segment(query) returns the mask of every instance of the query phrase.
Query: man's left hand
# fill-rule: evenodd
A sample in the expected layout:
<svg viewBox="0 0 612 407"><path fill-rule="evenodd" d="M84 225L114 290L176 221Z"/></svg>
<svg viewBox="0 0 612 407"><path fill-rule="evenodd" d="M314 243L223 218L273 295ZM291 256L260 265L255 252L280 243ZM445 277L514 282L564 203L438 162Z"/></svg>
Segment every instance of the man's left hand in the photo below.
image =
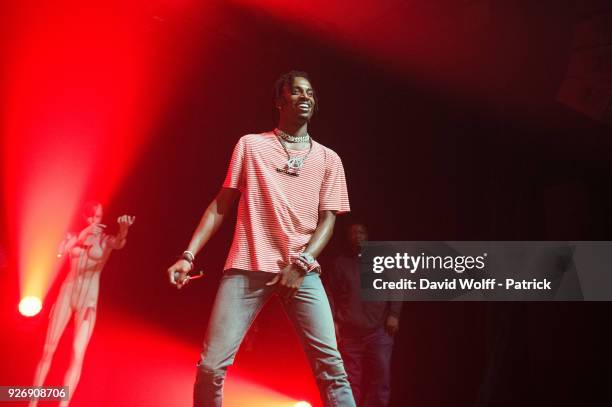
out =
<svg viewBox="0 0 612 407"><path fill-rule="evenodd" d="M294 297L301 286L305 275L303 271L298 266L291 264L285 268L269 282L265 285L271 286L277 284L279 296L284 300L288 300Z"/></svg>
<svg viewBox="0 0 612 407"><path fill-rule="evenodd" d="M385 328L388 335L392 337L396 334L399 329L399 319L396 317L391 315L387 317Z"/></svg>

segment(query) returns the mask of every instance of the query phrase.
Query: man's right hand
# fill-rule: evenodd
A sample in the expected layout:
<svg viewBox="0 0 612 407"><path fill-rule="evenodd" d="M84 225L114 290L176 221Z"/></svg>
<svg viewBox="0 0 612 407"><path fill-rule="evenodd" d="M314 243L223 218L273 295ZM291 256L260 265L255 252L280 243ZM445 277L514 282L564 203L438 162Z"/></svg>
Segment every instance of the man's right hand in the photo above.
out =
<svg viewBox="0 0 612 407"><path fill-rule="evenodd" d="M174 285L179 289L183 287L189 280L189 277L186 275L193 269L193 264L188 261L184 259L178 259L167 271L170 283L170 284ZM178 276L174 275L178 272Z"/></svg>

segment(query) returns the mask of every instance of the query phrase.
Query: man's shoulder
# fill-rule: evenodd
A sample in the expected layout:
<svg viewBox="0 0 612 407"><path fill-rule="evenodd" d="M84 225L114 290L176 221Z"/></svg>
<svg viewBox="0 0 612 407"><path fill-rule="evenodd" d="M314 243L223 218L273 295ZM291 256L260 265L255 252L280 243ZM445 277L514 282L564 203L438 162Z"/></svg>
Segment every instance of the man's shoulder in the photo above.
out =
<svg viewBox="0 0 612 407"><path fill-rule="evenodd" d="M316 141L314 141L319 148L322 152L322 154L326 161L328 160L331 161L339 161L340 159L339 155L332 149Z"/></svg>
<svg viewBox="0 0 612 407"><path fill-rule="evenodd" d="M244 135L239 139L238 143L243 143L246 145L250 145L257 144L263 142L268 142L273 139L274 135L272 132L265 132L261 133L252 133Z"/></svg>

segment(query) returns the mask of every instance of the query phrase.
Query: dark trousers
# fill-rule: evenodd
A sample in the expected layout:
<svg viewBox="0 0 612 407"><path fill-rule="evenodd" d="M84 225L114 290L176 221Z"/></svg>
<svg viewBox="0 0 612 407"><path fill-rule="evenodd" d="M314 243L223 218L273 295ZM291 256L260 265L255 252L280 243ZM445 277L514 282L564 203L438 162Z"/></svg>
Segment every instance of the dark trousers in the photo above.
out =
<svg viewBox="0 0 612 407"><path fill-rule="evenodd" d="M393 338L388 335L382 327L376 331L368 335L354 337L342 335L341 331L339 344L345 368L347 372L355 400L358 407L387 407L390 398L391 368L391 359L393 347Z"/></svg>

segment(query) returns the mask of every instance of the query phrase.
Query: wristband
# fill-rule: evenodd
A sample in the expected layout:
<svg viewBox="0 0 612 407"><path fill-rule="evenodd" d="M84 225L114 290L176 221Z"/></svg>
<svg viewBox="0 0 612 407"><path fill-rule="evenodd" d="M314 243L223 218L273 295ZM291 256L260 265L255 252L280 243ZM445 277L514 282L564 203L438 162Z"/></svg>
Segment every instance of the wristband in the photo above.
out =
<svg viewBox="0 0 612 407"><path fill-rule="evenodd" d="M305 252L302 252L297 255L299 256L295 258L294 264L295 264L303 270L306 274L313 270L315 265L316 265L316 261L313 256L309 253Z"/></svg>
<svg viewBox="0 0 612 407"><path fill-rule="evenodd" d="M309 269L314 263L315 265L316 260L314 258L310 253L306 252L302 252L298 254L298 256L299 260L303 261L308 267Z"/></svg>
<svg viewBox="0 0 612 407"><path fill-rule="evenodd" d="M189 263L193 263L195 259L195 258L194 254L190 251L187 250L183 252L181 258L189 262Z"/></svg>
<svg viewBox="0 0 612 407"><path fill-rule="evenodd" d="M300 268L304 273L305 274L307 274L309 271L309 266L300 258L295 258L293 264Z"/></svg>
<svg viewBox="0 0 612 407"><path fill-rule="evenodd" d="M195 257L192 252L188 251L186 251L181 255L181 259L187 261L190 265L190 269L193 270Z"/></svg>

